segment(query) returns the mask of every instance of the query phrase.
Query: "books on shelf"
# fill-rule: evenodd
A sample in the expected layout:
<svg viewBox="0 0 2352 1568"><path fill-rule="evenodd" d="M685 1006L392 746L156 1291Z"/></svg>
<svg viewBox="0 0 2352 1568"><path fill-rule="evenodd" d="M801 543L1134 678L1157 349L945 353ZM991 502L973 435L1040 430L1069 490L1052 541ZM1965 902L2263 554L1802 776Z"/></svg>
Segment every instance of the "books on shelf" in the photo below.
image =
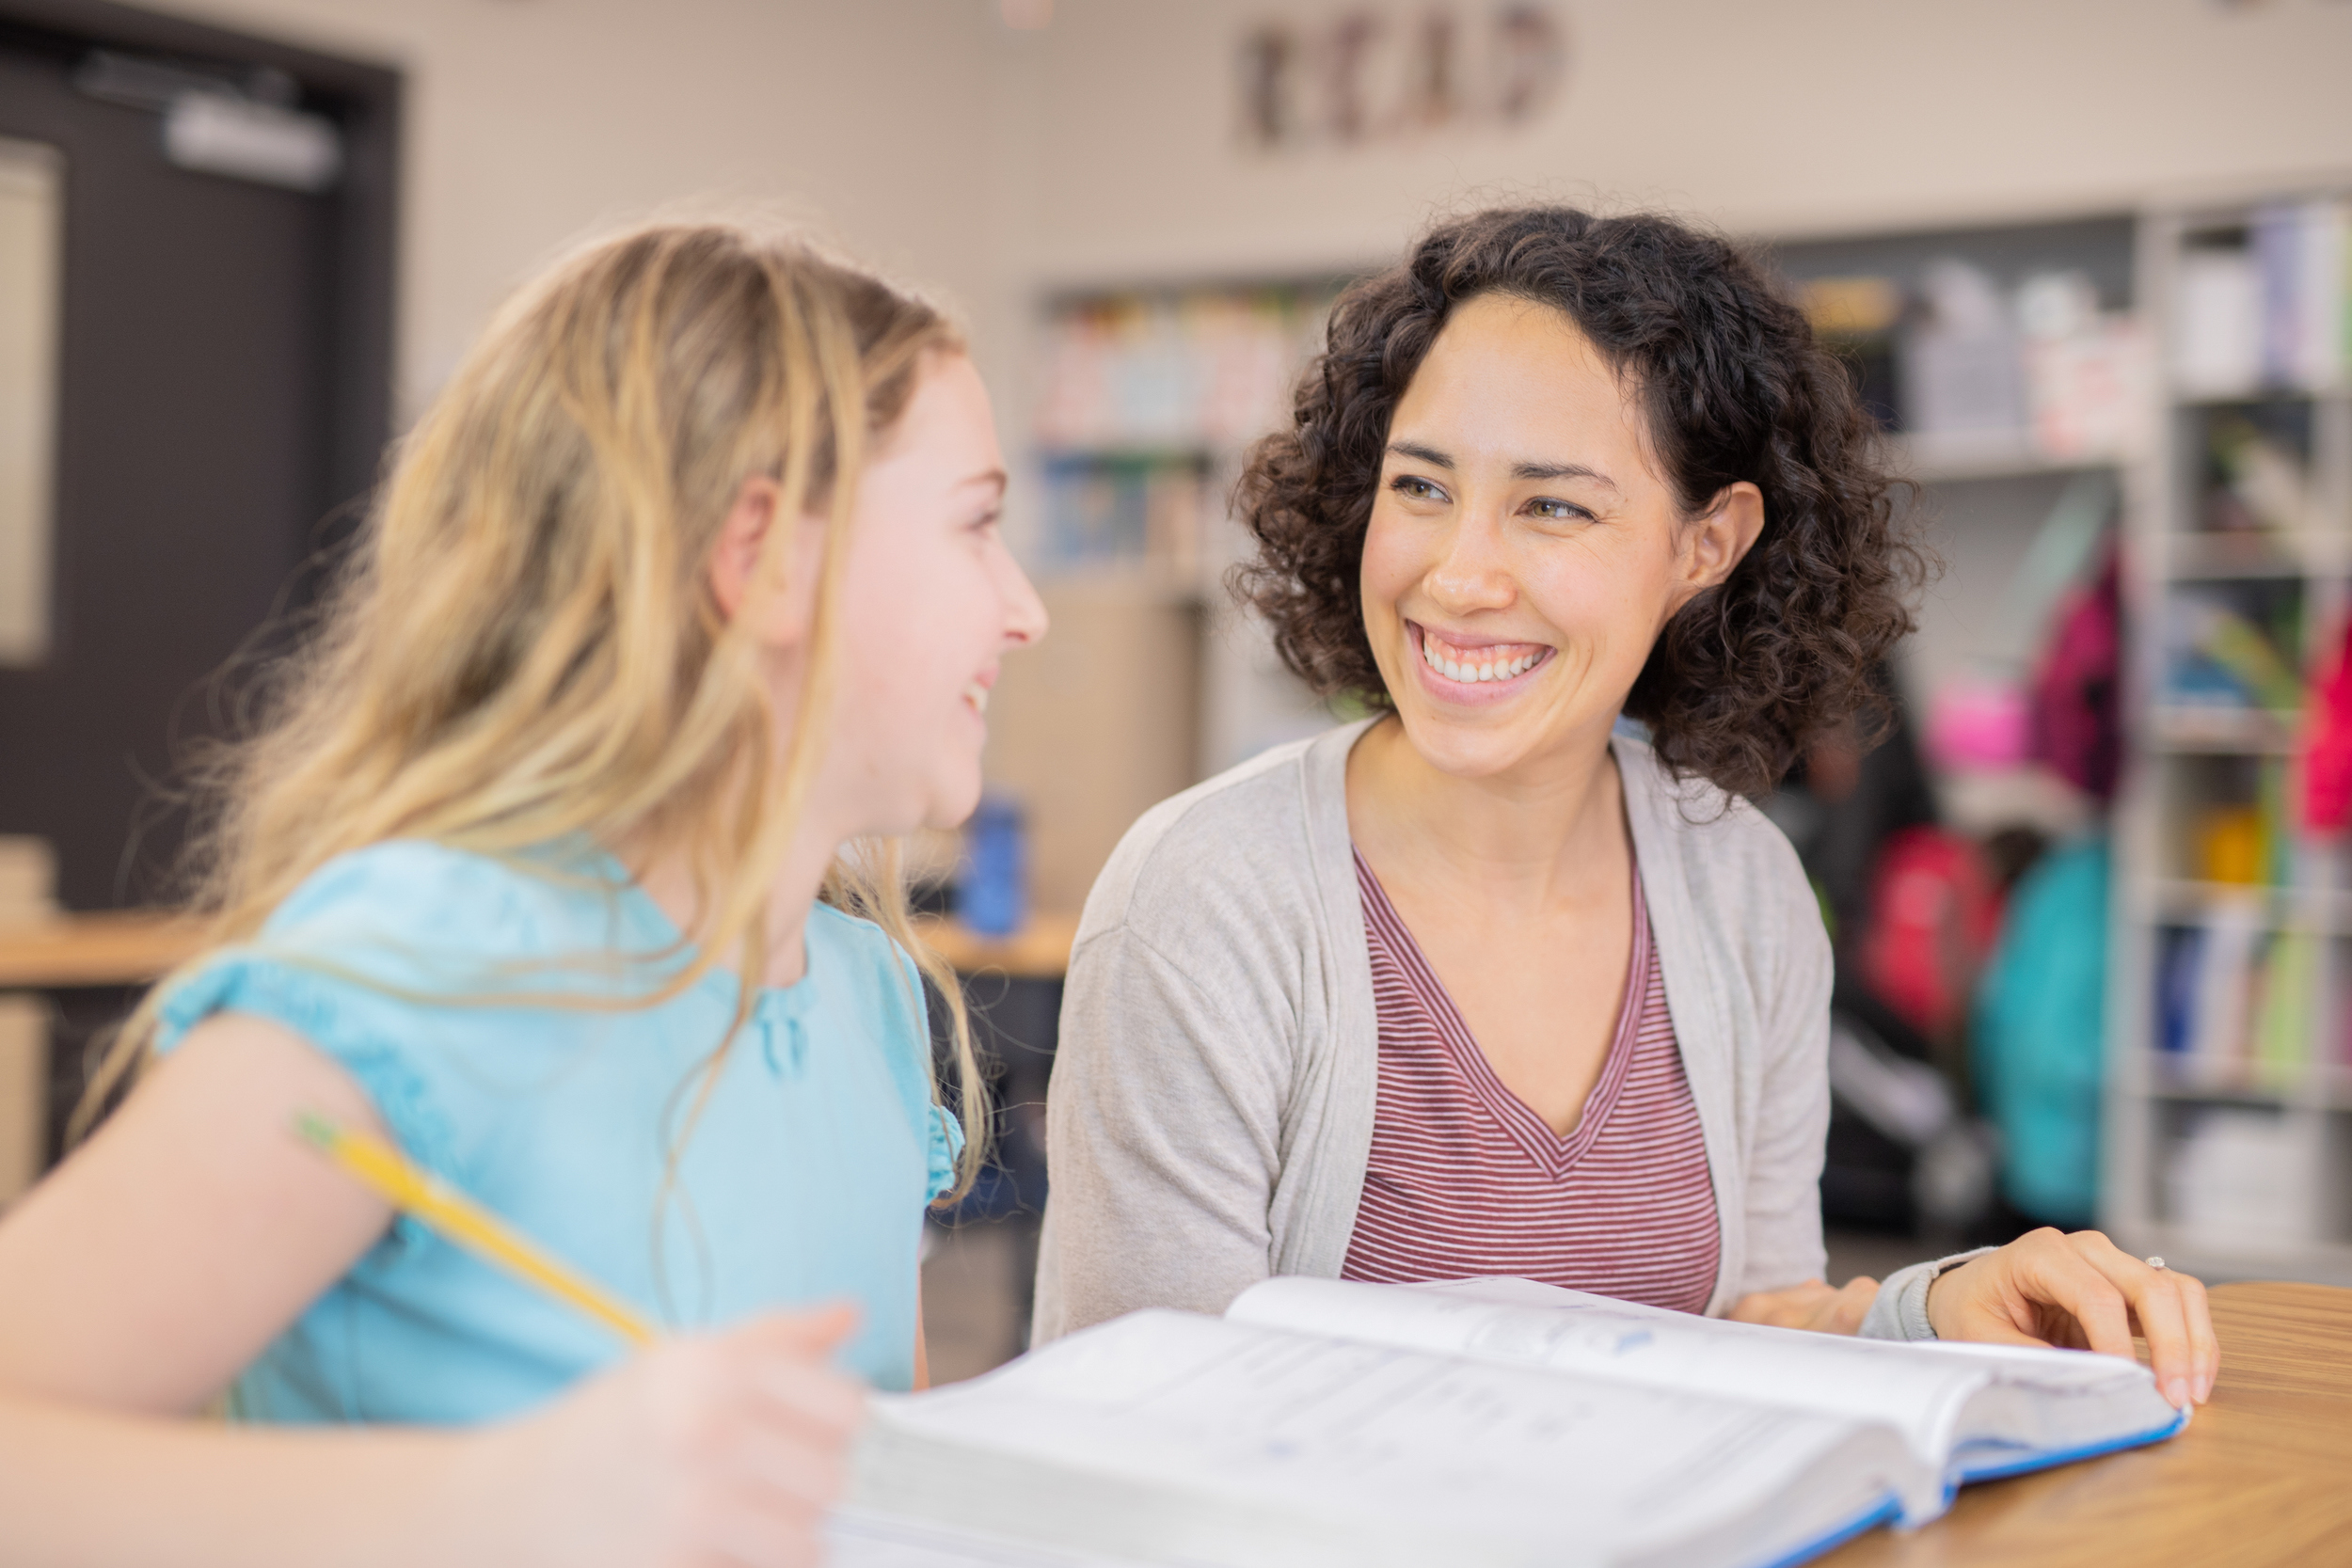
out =
<svg viewBox="0 0 2352 1568"><path fill-rule="evenodd" d="M1039 440L1050 451L1155 448L1227 449L1238 446L1275 427L1285 416L1294 375L1317 348L1334 291L1327 286L1298 286L1120 293L1066 305L1053 311L1046 322L1042 392L1035 426Z"/></svg>
<svg viewBox="0 0 2352 1568"><path fill-rule="evenodd" d="M2261 279L2262 320L2261 377L2264 386L2325 390L2339 385L2346 360L2346 294L2352 291L2352 252L2345 244L2352 213L2341 199L2268 206L2255 216L2251 244Z"/></svg>
<svg viewBox="0 0 2352 1568"><path fill-rule="evenodd" d="M1181 585L1196 581L1210 552L1208 534L1225 511L1208 478L1221 458L1283 422L1295 375L1317 347L1334 291L1325 285L1129 292L1065 304L1050 311L1045 324L1043 386L1035 426L1045 467L1046 512L1040 563L1048 570L1142 566Z"/></svg>
<svg viewBox="0 0 2352 1568"><path fill-rule="evenodd" d="M1206 1564L1621 1564L1723 1568L1794 1562L1881 1520L1934 1518L1963 1483L2161 1439L2183 1424L2137 1363L2087 1354L1970 1345L1899 1345L1708 1320L1510 1279L1395 1287L1287 1277L1254 1286L1221 1318L1148 1310L1080 1332L972 1382L921 1394L878 1397L835 1538L836 1562L1022 1560Z"/></svg>
<svg viewBox="0 0 2352 1568"><path fill-rule="evenodd" d="M2260 381L2262 325L2261 278L2251 256L2240 245L2193 245L2184 248L2176 265L2172 370L2175 386L2186 396L2235 395L2252 390Z"/></svg>
<svg viewBox="0 0 2352 1568"><path fill-rule="evenodd" d="M2333 198L2265 206L2243 228L2219 228L2190 234L2175 267L2171 372L2178 392L2192 399L2241 398L2266 390L2323 392L2343 387L2352 344L2347 342L2347 298L2352 293L2352 206Z"/></svg>
<svg viewBox="0 0 2352 1568"><path fill-rule="evenodd" d="M1163 456L1123 455L1066 457L1050 460L1046 468L1046 504L1040 563L1051 571L1113 564L1140 564L1154 569L1173 584L1194 583L1200 575L1209 528L1223 515L1207 479L1204 458L1181 453Z"/></svg>
<svg viewBox="0 0 2352 1568"><path fill-rule="evenodd" d="M2078 269L2052 269L2030 274L2012 291L2004 291L1988 271L1967 261L1947 257L1923 270L1913 305L1900 322L1865 308L1883 297L1859 278L1818 279L1807 285L1804 300L1817 328L1859 365L1867 399L1871 394L1877 343L1892 341L1894 380L1900 391L1890 413L1925 467L1961 475L2047 464L2112 461L2142 444L2149 363L2142 328L2131 313L2101 310L2096 286ZM1865 325L1887 333L1883 339L1863 336Z"/></svg>
<svg viewBox="0 0 2352 1568"><path fill-rule="evenodd" d="M2165 625L2169 657L2165 700L2174 711L2201 707L2254 709L2291 716L2303 706L2305 692L2296 650L2300 642L2300 605L2296 597L2254 604L2246 594L2217 589L2177 587L2169 598Z"/></svg>
<svg viewBox="0 0 2352 1568"><path fill-rule="evenodd" d="M2192 820L2191 845L2197 895L2187 920L2168 932L2161 948L2156 985L2159 1059L2167 1081L2179 1087L2285 1091L2298 1085L2311 1063L2318 1022L2325 937L2273 919L2280 892L2307 884L2306 845L2293 817L2285 759L2267 756L2255 765L2253 800L2208 803Z"/></svg>
<svg viewBox="0 0 2352 1568"><path fill-rule="evenodd" d="M2251 896L2216 900L2198 923L2168 929L2161 946L2157 980L2158 1060L2164 1080L2175 1087L2293 1093L2312 1064L2318 1033L2323 938L2308 931L2272 929L2262 903Z"/></svg>
<svg viewBox="0 0 2352 1568"><path fill-rule="evenodd" d="M2216 481L2205 496L2201 521L2209 531L2227 532L2261 530L2295 536L2318 530L2323 525L2305 461L2286 445L2241 416L2226 415L2212 421L2207 440Z"/></svg>

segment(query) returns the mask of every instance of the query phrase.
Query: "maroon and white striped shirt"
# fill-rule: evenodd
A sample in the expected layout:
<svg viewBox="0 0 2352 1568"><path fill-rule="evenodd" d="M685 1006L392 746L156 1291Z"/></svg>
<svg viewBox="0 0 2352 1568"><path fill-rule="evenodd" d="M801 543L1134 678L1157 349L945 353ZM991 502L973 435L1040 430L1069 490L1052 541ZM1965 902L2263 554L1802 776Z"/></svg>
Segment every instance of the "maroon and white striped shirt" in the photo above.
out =
<svg viewBox="0 0 2352 1568"><path fill-rule="evenodd" d="M1597 1081L1574 1131L1564 1139L1502 1084L1359 851L1355 858L1367 934L1378 1022L1378 1090L1370 1160L1343 1278L1401 1283L1507 1275L1670 1308L1702 1312L1715 1283L1721 1237L1701 1126L1681 1063L1637 871L1633 883L1634 942L1616 1030Z"/></svg>

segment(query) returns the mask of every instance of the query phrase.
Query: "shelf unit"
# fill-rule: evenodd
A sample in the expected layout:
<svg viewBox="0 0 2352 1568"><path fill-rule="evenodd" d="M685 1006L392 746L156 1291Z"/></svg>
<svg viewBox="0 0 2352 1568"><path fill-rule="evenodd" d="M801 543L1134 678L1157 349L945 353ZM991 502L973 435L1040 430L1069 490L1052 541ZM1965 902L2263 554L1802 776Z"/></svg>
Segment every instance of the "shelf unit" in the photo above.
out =
<svg viewBox="0 0 2352 1568"><path fill-rule="evenodd" d="M2345 1004L2352 1001L2352 878L2342 836L2315 837L2296 827L2303 714L2184 692L2215 606L2262 628L2302 679L2342 640L2352 601L2352 401L2340 338L2330 365L2285 375L2265 371L2223 390L2184 388L2178 361L2197 331L2196 269L2290 205L2344 199L2346 186L2254 194L2243 201L2150 211L2138 224L2137 290L2160 342L2151 450L2127 471L2125 592L2131 638L2125 693L2126 739L2132 757L2116 819L2119 867L2112 919L2101 1223L2124 1248L2215 1278L2272 1277L2352 1285L2352 1066ZM2218 532L2208 527L2219 450L2249 429L2300 456L2305 503L2294 525ZM2217 809L2244 811L2262 791L2270 795L2256 885L2214 882L2197 847ZM2227 993L2236 1019L2280 1005L2303 1025L2259 1039L2206 993Z"/></svg>
<svg viewBox="0 0 2352 1568"><path fill-rule="evenodd" d="M1342 279L1332 275L1072 290L1040 299L1035 321L1040 365L1021 488L1041 498L1022 552L1057 628L1041 646L1008 660L991 711L990 784L1027 811L1032 895L1040 910L1076 911L1124 830L1153 804L1270 745L1328 726L1329 710L1278 663L1268 636L1232 607L1221 582L1248 543L1226 505L1249 443L1282 421L1295 375L1315 348Z"/></svg>
<svg viewBox="0 0 2352 1568"><path fill-rule="evenodd" d="M1199 730L1195 742L1197 774L1212 774L1273 742L1328 721L1321 705L1275 662L1265 637L1242 622L1222 589L1223 575L1246 554L1247 539L1225 505L1251 441L1282 422L1296 373L1320 344L1325 320L1344 278L1310 277L1089 292L1047 300L1042 322L1046 349L1035 454L1047 499L1036 562L1041 582L1060 592L1136 592L1196 612Z"/></svg>

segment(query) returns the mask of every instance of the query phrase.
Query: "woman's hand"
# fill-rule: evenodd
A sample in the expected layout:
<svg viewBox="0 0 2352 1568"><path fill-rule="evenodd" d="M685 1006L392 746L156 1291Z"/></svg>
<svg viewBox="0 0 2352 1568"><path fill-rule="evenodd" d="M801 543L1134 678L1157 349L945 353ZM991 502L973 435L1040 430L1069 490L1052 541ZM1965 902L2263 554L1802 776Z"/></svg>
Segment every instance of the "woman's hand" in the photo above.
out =
<svg viewBox="0 0 2352 1568"><path fill-rule="evenodd" d="M794 1568L822 1560L821 1522L846 1481L846 1451L862 1415L863 1389L829 1364L829 1355L855 1324L852 1308L835 1307L815 1312L769 1316L728 1333L662 1343L586 1385L541 1415L483 1433L465 1513L488 1526L483 1534L510 1542L513 1562L564 1564L571 1568Z"/></svg>
<svg viewBox="0 0 2352 1568"><path fill-rule="evenodd" d="M1843 1289L1833 1289L1819 1277L1784 1290L1751 1293L1739 1300L1726 1313L1730 1320L1827 1333L1854 1334L1879 1293L1877 1281L1864 1275L1851 1280Z"/></svg>
<svg viewBox="0 0 2352 1568"><path fill-rule="evenodd" d="M2084 1349L2133 1358L2135 1331L2147 1340L2157 1386L2177 1408L2207 1401L2218 1370L2218 1350L2201 1281L2173 1270L2154 1268L2121 1251L2101 1232L2042 1228L1949 1272L1932 1283L1927 1301L1928 1317L1939 1338Z"/></svg>

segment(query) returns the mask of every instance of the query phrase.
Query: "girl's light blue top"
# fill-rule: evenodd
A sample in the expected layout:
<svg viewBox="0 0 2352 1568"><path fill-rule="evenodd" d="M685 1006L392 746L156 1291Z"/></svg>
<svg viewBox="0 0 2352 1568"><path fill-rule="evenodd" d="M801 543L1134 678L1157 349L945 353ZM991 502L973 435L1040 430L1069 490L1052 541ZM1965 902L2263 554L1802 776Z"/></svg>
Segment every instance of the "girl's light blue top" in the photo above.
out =
<svg viewBox="0 0 2352 1568"><path fill-rule="evenodd" d="M819 905L806 926L806 977L789 988L763 990L689 1132L700 1066L723 1042L739 996L735 977L716 968L678 996L651 1007L568 1006L528 996L641 997L684 963L678 931L608 856L587 849L533 857L529 868L421 842L395 841L338 857L289 896L253 943L225 951L175 988L165 1004L158 1050L172 1049L198 1021L221 1010L262 1016L298 1033L357 1078L404 1151L654 1321L679 1331L723 1326L766 1310L851 1299L863 1315L843 1364L886 1390L911 1386L923 1208L950 1183L961 1132L930 1097L929 1034L912 964L875 926ZM468 1423L528 1410L625 1353L609 1330L405 1217L245 1370L231 1395L238 1416L262 1421Z"/></svg>

